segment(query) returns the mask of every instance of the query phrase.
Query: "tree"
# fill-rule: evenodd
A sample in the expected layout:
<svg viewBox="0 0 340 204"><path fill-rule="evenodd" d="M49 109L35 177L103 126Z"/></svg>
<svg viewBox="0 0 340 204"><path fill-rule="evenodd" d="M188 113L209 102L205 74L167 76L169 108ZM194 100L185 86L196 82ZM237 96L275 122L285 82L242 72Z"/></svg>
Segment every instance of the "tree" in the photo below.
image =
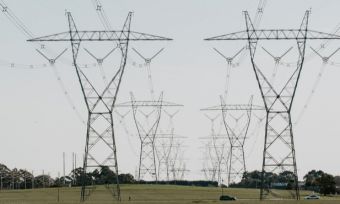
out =
<svg viewBox="0 0 340 204"><path fill-rule="evenodd" d="M126 184L130 184L135 183L135 181L134 177L130 174L120 174L118 177L119 183Z"/></svg>
<svg viewBox="0 0 340 204"><path fill-rule="evenodd" d="M336 185L336 186L340 186L340 176L335 176L334 178Z"/></svg>
<svg viewBox="0 0 340 204"><path fill-rule="evenodd" d="M54 185L54 179L53 179L48 175L39 175L39 176L34 177L35 187L41 188L42 187L49 187Z"/></svg>
<svg viewBox="0 0 340 204"><path fill-rule="evenodd" d="M109 184L116 183L116 174L107 166L102 166L100 172L99 177L99 181L97 181L97 183L104 184Z"/></svg>
<svg viewBox="0 0 340 204"><path fill-rule="evenodd" d="M320 187L320 193L324 195L330 194L334 194L336 189L334 176L330 175L331 174L323 173L320 178L317 179L317 182Z"/></svg>
<svg viewBox="0 0 340 204"><path fill-rule="evenodd" d="M293 172L289 171L285 171L281 172L278 176L278 179L280 183L287 183L286 189L290 190L293 189L295 182L295 176Z"/></svg>
<svg viewBox="0 0 340 204"><path fill-rule="evenodd" d="M59 187L71 184L73 183L73 178L69 176L61 176L63 177L56 178L54 183L54 187Z"/></svg>
<svg viewBox="0 0 340 204"><path fill-rule="evenodd" d="M256 188L260 185L261 181L261 172L256 170L255 171L249 172L244 172L241 182L237 185L240 186L250 188Z"/></svg>
<svg viewBox="0 0 340 204"><path fill-rule="evenodd" d="M324 172L320 170L316 171L317 170L314 170L310 171L303 177L305 182L305 185L307 189L315 191L319 191L319 187L320 187L317 181L317 179L321 178L324 173Z"/></svg>

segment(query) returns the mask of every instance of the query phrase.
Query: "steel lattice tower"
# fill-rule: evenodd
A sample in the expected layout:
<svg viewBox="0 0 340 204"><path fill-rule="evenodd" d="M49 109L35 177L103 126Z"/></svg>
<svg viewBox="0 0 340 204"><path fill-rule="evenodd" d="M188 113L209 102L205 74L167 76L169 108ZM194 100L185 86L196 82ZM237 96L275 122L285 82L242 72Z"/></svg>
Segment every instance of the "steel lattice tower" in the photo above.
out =
<svg viewBox="0 0 340 204"><path fill-rule="evenodd" d="M224 108L227 106L222 98L221 99L222 113L222 117L223 121L228 137L230 145L229 154L228 183L228 187L230 184L242 179L244 171L246 173L246 164L244 150L245 141L247 136L251 119L252 109L252 99L249 105L240 111L247 113L245 118L243 113L239 118L235 118L231 115L230 115L234 120L235 127L231 127L230 117L228 117L230 110L229 108ZM242 126L240 128L236 128L239 124L239 122L242 122Z"/></svg>
<svg viewBox="0 0 340 204"><path fill-rule="evenodd" d="M138 180L146 179L144 178L148 175L156 181L158 181L157 167L156 160L155 138L157 133L162 112L163 94L161 94L158 101L157 100L158 105L151 102L148 104L141 104L137 105L134 97L131 97L131 104L133 112L133 116L138 133L140 140L140 158L139 163ZM153 109L151 113L155 113L155 117L148 129L144 129L147 128L141 124L140 120L137 115L140 108L144 107L151 105L152 109ZM151 118L148 115L147 120Z"/></svg>
<svg viewBox="0 0 340 204"><path fill-rule="evenodd" d="M163 101L163 94L162 92L158 100L150 100L136 101L131 92L131 101L126 102L122 103L116 105L116 107L123 108L132 108L134 122L137 129L138 134L140 141L140 153L139 157L138 180L149 179L156 181L158 181L157 167L156 156L155 141L158 134L158 129L161 118L161 115L164 107L179 107L183 105L181 105L169 102ZM151 123L146 125L141 122L143 121L140 117L140 113L147 119L147 123ZM146 114L141 109L149 109L150 113ZM150 119L151 116L154 116L152 122Z"/></svg>
<svg viewBox="0 0 340 204"><path fill-rule="evenodd" d="M155 147L158 163L157 170L157 174L158 180L166 181L170 181L170 159L176 149L174 145L175 145L175 143L181 139L186 138L175 134L175 132L174 117L178 114L180 110L178 109L175 111L171 111L163 109L163 116L165 115L168 120L168 127L166 128L160 129L159 133L156 136ZM165 121L164 116L162 120L164 125L165 122L163 121Z"/></svg>
<svg viewBox="0 0 340 204"><path fill-rule="evenodd" d="M215 121L221 117L221 113L219 113L213 117L209 116L209 114L204 114L206 118L210 120L211 125L210 126L210 135L199 139L210 139L205 145L206 152L204 154L204 160L209 160L204 162L203 166L203 170L206 180L217 181L219 185L223 185L223 181L227 181L225 176L228 172L229 164L228 166L229 156L229 149L228 142L226 134L221 134L221 131L224 127L223 121L217 120L220 124L219 131L215 130ZM205 166L211 164L212 168L207 167Z"/></svg>
<svg viewBox="0 0 340 204"><path fill-rule="evenodd" d="M138 56L144 60L147 72L150 96L151 100L137 101L132 92L130 93L131 97L131 101L123 104L118 104L119 107L132 107L133 118L137 131L140 141L140 153L139 157L138 178L136 178L140 181L145 180L152 180L157 182L159 180L159 176L161 164L166 159L166 155L160 156L159 146L157 149L156 147L159 139L169 139L171 135L160 134L161 131L159 127L163 110L166 114L164 108L170 106L174 107L177 106L182 106L176 104L163 101L163 93L160 94L159 98L155 101L155 94L151 70L151 64L154 59L164 50L164 48L160 49L154 54L150 57L145 57L141 52L134 48L132 49Z"/></svg>
<svg viewBox="0 0 340 204"><path fill-rule="evenodd" d="M229 143L229 151L227 159L228 166L227 170L228 174L228 187L231 184L241 180L246 169L246 165L244 147L248 132L251 120L253 110L263 110L263 107L251 104L253 100L252 96L248 104L226 104L222 96L221 97L221 105L202 109L204 111L222 111L222 120L226 130ZM239 113L237 117L233 114Z"/></svg>
<svg viewBox="0 0 340 204"><path fill-rule="evenodd" d="M132 12L129 13L126 19L122 30L118 31L79 31L70 12L67 13L69 27L69 31L51 35L36 38L28 40L32 42L37 41L47 41L64 42L66 41L71 43L73 62L88 112L87 130L86 137L85 155L83 163L83 178L81 192L81 201L85 201L88 197L93 187L87 186L93 182L92 178L88 178L86 173L91 169L97 169L107 165L116 175L115 182L109 188L113 195L117 200L121 200L118 177L119 173L118 168L117 154L112 113L114 109L122 78L124 74L130 41L150 41L171 40L171 39L153 35L131 31L130 28L131 24ZM82 42L97 42L99 41L115 42L121 53L121 60L118 69L103 90L99 90L89 79L78 64L78 56ZM97 153L105 151L106 157ZM101 148L97 147L101 144Z"/></svg>
<svg viewBox="0 0 340 204"><path fill-rule="evenodd" d="M307 40L340 39L340 36L316 31L308 30L309 16L309 11L306 11L302 22L300 28L296 29L255 29L247 11L244 12L246 26L246 30L210 38L204 40L244 40L248 41L248 46L251 62L258 84L265 107L266 111L266 123L262 170L261 183L260 199L264 200L269 191L270 184L266 179L266 174L281 171L291 172L293 177L294 199L300 199L299 193L297 167L296 162L294 141L291 114L292 106L304 61L306 45ZM286 82L283 88L279 88L274 87L263 73L261 68L257 64L255 55L258 42L263 40L293 40L297 42L298 54L298 58L296 68L289 78ZM284 149L276 149L278 145Z"/></svg>

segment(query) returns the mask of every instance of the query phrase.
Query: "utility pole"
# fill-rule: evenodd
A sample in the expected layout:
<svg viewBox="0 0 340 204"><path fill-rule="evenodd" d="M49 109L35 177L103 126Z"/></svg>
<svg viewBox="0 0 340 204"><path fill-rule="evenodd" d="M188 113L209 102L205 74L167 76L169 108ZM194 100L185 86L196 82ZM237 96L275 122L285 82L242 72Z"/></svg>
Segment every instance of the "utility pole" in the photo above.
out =
<svg viewBox="0 0 340 204"><path fill-rule="evenodd" d="M63 152L63 185L65 186L66 183L64 182L66 182L65 177L65 152Z"/></svg>
<svg viewBox="0 0 340 204"><path fill-rule="evenodd" d="M26 172L27 172L25 168L24 175L24 186L26 190L27 186L26 183L27 185L26 179L27 175Z"/></svg>
<svg viewBox="0 0 340 204"><path fill-rule="evenodd" d="M14 191L15 187L14 174L13 170L12 172L12 188Z"/></svg>
<svg viewBox="0 0 340 204"><path fill-rule="evenodd" d="M69 26L69 31L51 35L30 39L30 42L44 41L65 42L70 42L72 50L73 63L81 88L88 114L85 152L83 166L83 175L81 193L81 201L83 202L89 197L91 192L94 190L94 186L88 186L87 177L87 173L91 170L97 169L103 166L107 166L113 170L115 174L119 175L118 167L117 152L115 138L112 113L115 107L116 101L124 73L125 69L129 45L129 41L167 41L173 39L137 32L131 31L131 26L132 12L129 13L121 31L79 31L70 12L66 12ZM116 42L121 54L118 69L109 80L107 85L104 89L100 89L89 79L89 75L85 73L79 65L80 46L86 42ZM121 200L118 176L110 187L113 197L118 200ZM92 179L91 183L96 182ZM103 157L103 154L108 155Z"/></svg>
<svg viewBox="0 0 340 204"><path fill-rule="evenodd" d="M34 175L34 171L32 169L32 181L31 179L32 185L32 189L34 189L34 181L35 183Z"/></svg>
<svg viewBox="0 0 340 204"><path fill-rule="evenodd" d="M249 50L251 62L261 94L267 115L266 120L265 138L263 154L263 158L261 182L260 199L264 200L269 193L265 191L270 187L270 183L267 183L266 178L267 173L271 173L287 171L292 172L294 183L294 189L293 198L299 200L300 196L298 184L298 179L293 130L291 115L292 106L298 84L303 66L307 40L339 40L340 36L316 31L308 30L309 19L310 11L306 11L302 23L298 29L256 29L253 24L249 16L246 10L244 14L246 25L246 30L204 39L210 41L235 41L239 40L248 42L247 50ZM275 86L268 80L263 71L259 65L255 55L258 44L262 41L285 41L294 41L297 43L298 59L293 72L285 83L283 88Z"/></svg>
<svg viewBox="0 0 340 204"><path fill-rule="evenodd" d="M43 188L45 188L45 177L44 170L42 171L43 183Z"/></svg>

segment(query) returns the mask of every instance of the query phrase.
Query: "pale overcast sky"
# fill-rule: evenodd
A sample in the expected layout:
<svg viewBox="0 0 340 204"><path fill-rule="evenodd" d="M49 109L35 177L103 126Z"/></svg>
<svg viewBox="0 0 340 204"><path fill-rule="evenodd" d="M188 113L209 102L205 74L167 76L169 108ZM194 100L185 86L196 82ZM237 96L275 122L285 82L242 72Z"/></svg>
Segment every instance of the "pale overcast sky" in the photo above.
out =
<svg viewBox="0 0 340 204"><path fill-rule="evenodd" d="M165 46L165 49L151 64L156 94L164 90L164 99L185 105L175 119L176 133L187 137L185 141L185 161L190 171L186 178L193 179L203 179L202 167L203 157L202 141L198 138L209 135L210 122L206 119L200 109L218 104L222 93L226 74L226 62L211 49L215 46L229 57L246 44L242 42L205 42L203 38L244 30L246 25L241 11L248 10L252 18L256 14L258 0L167 0L101 0L108 18L115 29L120 29L128 12L133 10L132 30L174 38L171 42L151 42L131 43L131 46L150 56ZM39 69L26 69L10 68L5 62L20 64L42 64L47 62L35 50L35 45L26 41L27 37L20 32L8 19L5 15L1 13L0 54L1 66L0 75L2 99L0 103L1 144L0 153L0 163L4 163L10 168L26 168L39 174L43 169L55 176L62 171L62 151L67 153L67 172L71 167L71 155L74 151L80 156L83 152L85 140L85 127L72 109L59 84L51 67ZM321 81L303 117L294 128L298 170L300 179L310 169L320 169L333 174L340 175L340 167L337 161L340 150L339 145L340 141L339 134L340 95L337 90L340 85L340 66L326 65ZM71 11L79 30L104 30L90 0L3 0L36 36L41 36L66 31L68 27L64 10ZM310 29L328 32L333 32L339 22L340 16L338 10L340 2L335 0L290 0L280 1L268 0L259 28L298 28L306 10L311 9ZM247 103L250 95L254 94L254 104L262 104L248 52L240 66L231 70L230 94L229 103ZM138 67L143 63L134 52L129 52L129 59L118 100L122 102L129 100L129 92L133 91L138 99L143 100L147 95L147 71ZM121 126L117 124L117 137L118 159L120 171L134 174L138 163L138 139L131 118L127 118L126 123L130 124L133 135L127 135ZM322 64L320 58L313 56L304 66L292 114L295 122L316 80ZM74 68L59 61L56 66L70 97L80 112L82 118L86 118L86 111ZM245 149L248 170L261 169L263 144L263 131L258 136L253 135L247 140ZM279 55L292 46L296 46L295 41L287 44L268 44L262 45L271 50L274 55ZM320 54L327 56L340 46L340 41L334 41L325 49ZM260 58L271 71L274 64L265 52L259 51ZM69 46L69 44L48 43L48 47L58 52ZM309 46L319 47L322 42L309 42L306 55L313 55ZM93 46L92 51L103 56L108 49L104 51ZM340 63L340 53L336 53L331 60ZM63 57L71 60L71 54L68 50ZM293 51L287 60L296 59ZM285 66L279 66L279 72L284 72ZM89 57L85 63L95 63Z"/></svg>

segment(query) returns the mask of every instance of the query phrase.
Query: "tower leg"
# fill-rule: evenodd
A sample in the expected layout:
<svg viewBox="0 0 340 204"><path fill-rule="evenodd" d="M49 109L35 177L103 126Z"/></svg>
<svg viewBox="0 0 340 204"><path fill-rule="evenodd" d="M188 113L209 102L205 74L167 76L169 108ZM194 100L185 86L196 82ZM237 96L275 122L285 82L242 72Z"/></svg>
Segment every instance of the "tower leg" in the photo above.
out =
<svg viewBox="0 0 340 204"><path fill-rule="evenodd" d="M272 184L269 178L272 173L279 172L284 175L288 178L287 185L287 190L291 190L295 192L291 194L293 199L299 199L299 192L295 151L293 136L292 123L291 119L290 112L269 111L267 115L266 131L264 147L263 158L262 172L261 179L261 186L260 197L262 201L270 192L270 188Z"/></svg>
<svg viewBox="0 0 340 204"><path fill-rule="evenodd" d="M120 195L120 191L118 175L119 175L117 161L115 138L114 133L112 113L108 112L109 113L89 113L87 128L85 151L83 167L82 183L81 192L81 201L84 202L88 198L92 190L96 187L95 178L91 177L88 173L98 170L100 172L103 168L107 168L112 171L114 176L113 180L107 181L107 187L110 191L115 199L119 201L121 199Z"/></svg>

